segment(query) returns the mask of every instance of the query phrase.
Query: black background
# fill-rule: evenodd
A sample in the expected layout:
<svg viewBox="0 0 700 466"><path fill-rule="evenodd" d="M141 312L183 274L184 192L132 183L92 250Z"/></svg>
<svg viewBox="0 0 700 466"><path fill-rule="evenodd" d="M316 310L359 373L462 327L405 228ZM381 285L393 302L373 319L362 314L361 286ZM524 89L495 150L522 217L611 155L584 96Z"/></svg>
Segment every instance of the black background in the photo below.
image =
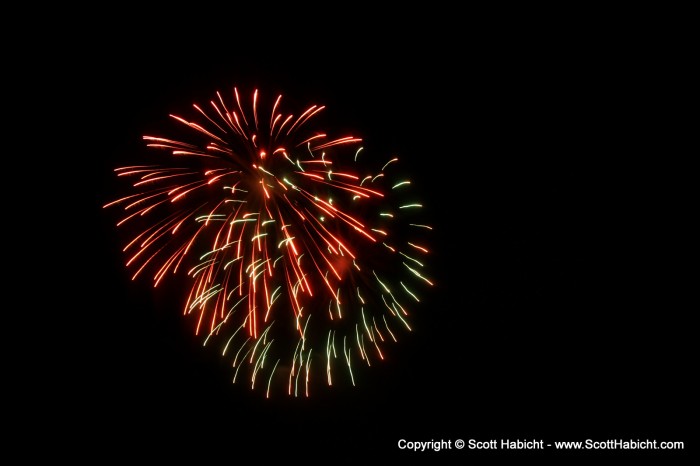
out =
<svg viewBox="0 0 700 466"><path fill-rule="evenodd" d="M62 284L52 298L62 310L53 334L69 352L54 359L50 408L29 432L43 431L69 456L86 454L130 460L144 454L173 459L189 453L230 463L281 458L293 464L317 460L346 464L380 457L422 463L466 462L472 457L570 457L584 453L443 451L419 453L399 450L397 440L513 439L574 440L640 439L689 441L689 309L679 296L684 284L677 240L679 211L675 196L683 170L669 154L660 153L657 138L645 125L665 94L655 87L654 74L672 61L658 47L653 28L636 28L631 16L597 13L536 11L456 12L393 11L381 16L350 8L309 16L272 10L250 13L234 9L184 11L159 14L103 12L59 35L65 40L45 44L58 66L46 65L58 79L41 81L40 91L51 103L58 96L52 117L63 128L58 141L70 160L70 188L64 198L72 213L58 215L56 259ZM435 229L433 266L436 288L416 319L415 332L402 342L398 358L374 369L363 383L352 389L333 388L308 398L267 400L230 381L230 371L213 352L203 351L171 298L152 294L146 282L131 282L120 250L124 243L114 226L117 214L101 207L120 194L112 169L138 160L142 136L172 113L235 87L282 93L299 101L326 104L328 115L384 151L398 154L413 171ZM591 456L622 457L656 455L670 459L679 453L587 452Z"/></svg>

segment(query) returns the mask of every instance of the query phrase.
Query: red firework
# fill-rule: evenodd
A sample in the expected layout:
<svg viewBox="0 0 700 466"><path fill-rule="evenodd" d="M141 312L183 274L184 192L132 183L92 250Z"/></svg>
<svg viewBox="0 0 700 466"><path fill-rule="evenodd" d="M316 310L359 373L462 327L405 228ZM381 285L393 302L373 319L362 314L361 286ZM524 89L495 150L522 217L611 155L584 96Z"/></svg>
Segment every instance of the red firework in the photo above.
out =
<svg viewBox="0 0 700 466"><path fill-rule="evenodd" d="M375 164L360 146L361 138L350 136L332 138L314 126L325 107L313 105L296 116L281 111L282 95L276 97L268 112L261 112L258 91L253 92L250 108L245 111L236 88L228 105L219 92L206 111L195 103L193 120L170 114L183 137L144 136L147 147L170 154L166 164L122 167L115 170L118 176L135 179L132 185L136 192L104 206L121 205L127 215L116 224L135 223L137 232L123 249L128 255L127 266L135 269L133 279L150 269L156 287L168 276L184 269L192 281L183 313L196 319L195 333L204 336L205 344L215 337L221 341L222 355L233 357L234 383L245 366L253 389L261 376L268 397L274 377L284 379L288 394L298 395L300 390L308 396L311 374L321 369L329 386L334 382L334 359L342 360L345 377L354 385L353 360L384 359L383 343L396 340L397 328L409 329L409 308L419 301L417 285L433 285L423 271L428 250L425 241L431 227L419 221L423 205L410 197L411 182L401 176L396 156ZM312 360L313 349L320 345L324 349Z"/></svg>

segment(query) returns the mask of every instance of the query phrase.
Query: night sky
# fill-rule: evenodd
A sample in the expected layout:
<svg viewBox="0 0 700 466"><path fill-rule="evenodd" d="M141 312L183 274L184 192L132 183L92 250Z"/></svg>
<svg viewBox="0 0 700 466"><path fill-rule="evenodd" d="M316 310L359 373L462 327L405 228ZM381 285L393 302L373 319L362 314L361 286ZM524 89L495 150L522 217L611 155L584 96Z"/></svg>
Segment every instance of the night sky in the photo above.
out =
<svg viewBox="0 0 700 466"><path fill-rule="evenodd" d="M432 29L409 22L295 24L287 29L246 24L241 20L207 30L204 19L190 30L181 22L132 21L106 28L95 22L65 46L66 74L64 113L72 123L79 187L76 202L87 210L73 225L66 225L69 287L66 345L71 349L61 379L60 413L53 420L74 416L78 426L60 430L67 438L59 447L70 454L92 444L103 458L136 459L143 451L151 457L172 458L189 452L234 465L246 458L328 459L331 464L352 464L373 457L422 462L467 461L474 456L574 456L563 452L410 452L397 447L398 440L542 439L546 442L593 439L691 440L679 423L688 416L686 309L673 291L678 285L673 253L666 248L673 213L659 194L670 183L667 169L646 162L650 155L633 143L635 119L648 102L637 99L645 86L635 80L636 51L604 25L595 30L570 24L515 27L516 18L475 28L479 21L438 20L438 16L426 19ZM218 90L228 94L234 86L326 105L329 119L361 136L378 150L398 155L411 171L434 227L432 270L436 285L415 313L415 331L401 339L390 361L374 365L357 387L334 387L305 398L264 399L244 384L232 385L229 364L194 338L191 321L182 318L178 289L152 291L146 279L132 282L121 249L127 240L114 225L120 209L104 210L101 206L126 192L111 170L137 161L143 150L141 137L193 102L205 102ZM631 456L622 452L588 453L599 456ZM93 39L95 53L84 47Z"/></svg>

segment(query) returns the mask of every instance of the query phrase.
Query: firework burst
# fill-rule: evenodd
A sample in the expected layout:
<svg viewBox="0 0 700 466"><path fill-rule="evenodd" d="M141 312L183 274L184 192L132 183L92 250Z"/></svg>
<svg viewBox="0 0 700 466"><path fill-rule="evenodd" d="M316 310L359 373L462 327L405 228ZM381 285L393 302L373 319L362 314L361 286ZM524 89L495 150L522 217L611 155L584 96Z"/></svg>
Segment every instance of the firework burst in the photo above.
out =
<svg viewBox="0 0 700 466"><path fill-rule="evenodd" d="M177 137L143 136L147 147L168 155L163 165L141 165L116 168L116 175L132 180L133 193L103 206L122 206L124 213L116 225L133 224L135 233L123 249L134 278L151 275L155 287L175 273L186 272L189 285L183 309L206 346L217 343L223 356L231 360L234 382L243 380L268 395L279 384L292 396L309 396L311 380L322 379L328 386L341 382L356 384L356 364L371 365L385 358L385 345L397 341L401 332L411 331L411 311L420 301L421 292L433 284L425 272L430 228L422 219L422 203L412 196L411 182L400 169L396 156L379 160L362 147L360 137L330 137L315 125L325 107L314 105L297 115L282 112L282 96L263 104L257 89L245 105L236 87L228 100L218 92L205 108L195 104L189 117L170 115Z"/></svg>

